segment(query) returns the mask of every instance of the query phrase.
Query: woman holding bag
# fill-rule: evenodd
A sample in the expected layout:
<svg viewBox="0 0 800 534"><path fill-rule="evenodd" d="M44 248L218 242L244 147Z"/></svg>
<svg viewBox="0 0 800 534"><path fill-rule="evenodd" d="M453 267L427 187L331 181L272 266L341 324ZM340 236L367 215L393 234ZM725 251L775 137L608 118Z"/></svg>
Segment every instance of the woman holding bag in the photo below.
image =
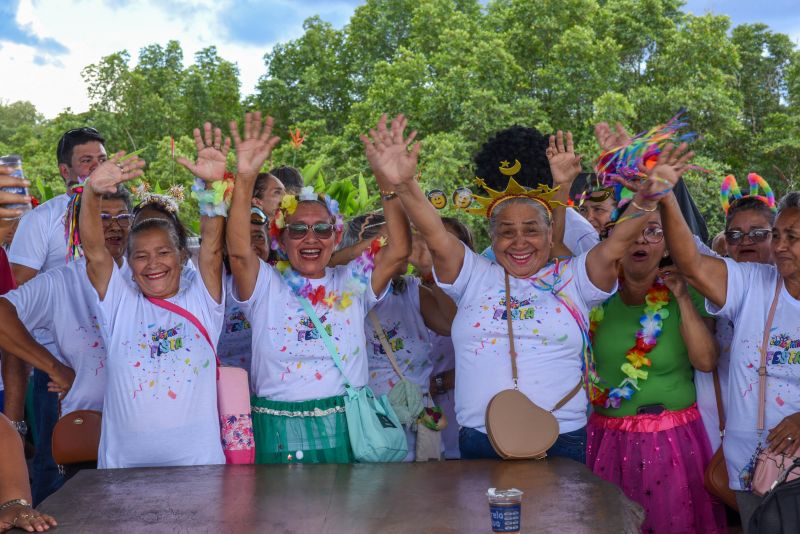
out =
<svg viewBox="0 0 800 534"><path fill-rule="evenodd" d="M351 414L345 414L345 394L354 393L368 383L364 328L365 316L383 294L398 266L405 265L410 249L409 226L402 207L394 194L383 185L415 176L418 146L407 150L415 135L404 136L406 121L401 115L394 119L388 129L384 115L369 139L362 137L373 172L380 186L387 231L387 244L377 253L377 243L358 259L337 268L327 268L335 246L341 238L341 219L336 202L306 187L296 196L287 194L271 218L270 229L273 250L279 247L288 256L288 265L283 265L283 271L260 261L251 247L249 227L250 202L256 175L279 139L272 136L272 118L262 126L260 112L246 118L243 139L234 132L237 154L254 153L251 166L238 174L232 203L227 245L238 303L251 322L253 339L251 387L255 394L252 400L257 463L347 463L355 459L347 422Z"/></svg>
<svg viewBox="0 0 800 534"><path fill-rule="evenodd" d="M743 525L747 528L752 514L761 499L750 491L753 478L758 471L756 459L761 450L774 456L796 454L800 440L800 364L800 277L800 192L790 192L781 200L772 230L771 250L775 265L755 263L737 263L734 259L706 256L699 253L691 238L676 201L671 194L662 199L662 217L669 247L673 258L692 286L705 296L707 309L723 320L730 320L733 324L733 339L731 344L728 385L725 401L727 426L723 447L729 475L730 487L735 490Z"/></svg>
<svg viewBox="0 0 800 534"><path fill-rule="evenodd" d="M486 434L486 411L494 395L517 386L528 399L544 410L552 410L558 424L557 439L547 453L584 462L587 397L575 390L582 382L582 355L589 310L609 297L616 289L615 264L642 230L644 217L628 217L618 225L612 237L580 256L563 261L550 262L553 235L563 235L563 213L553 220L554 191L544 187L527 191L512 180L505 192L487 190L492 198L478 198L480 208L472 211L487 216L496 264L468 250L454 235L450 234L414 179L391 181L414 225L424 237L432 254L436 282L457 302L458 310L451 330L456 354L456 414L461 427L460 444L462 458L499 457ZM557 140L552 138L548 152L555 185L567 185L558 192L565 203L569 185L581 169L573 150L571 134L567 134L566 147L559 132ZM627 215L655 208L654 197L664 185L651 179L638 194ZM516 359L517 380L512 380L512 362ZM509 174L509 162L498 162Z"/></svg>
<svg viewBox="0 0 800 534"><path fill-rule="evenodd" d="M119 152L96 169L85 183L80 216L81 237L89 280L97 293L104 340L110 349L107 360L107 384L98 461L99 468L220 464L225 462L221 444L217 402L215 353L210 341L219 336L223 318L222 258L223 216L209 216L203 222L198 272L183 277L186 253L172 224L160 219L144 219L130 230L127 258L134 284L124 277L105 247L99 212L99 195L115 190L118 184L141 175L144 162L135 157L125 159ZM210 123L205 125L205 139L195 129L198 157L196 164L181 160L196 176L209 182L222 179L229 142L221 147L221 130L215 129L213 145ZM225 212L200 206L204 214Z"/></svg>

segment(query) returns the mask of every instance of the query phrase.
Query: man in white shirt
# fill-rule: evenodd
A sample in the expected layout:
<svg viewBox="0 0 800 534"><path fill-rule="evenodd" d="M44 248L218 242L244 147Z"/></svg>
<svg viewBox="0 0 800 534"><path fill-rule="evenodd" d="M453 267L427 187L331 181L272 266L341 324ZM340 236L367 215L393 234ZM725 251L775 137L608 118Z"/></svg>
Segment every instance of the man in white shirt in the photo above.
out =
<svg viewBox="0 0 800 534"><path fill-rule="evenodd" d="M55 197L25 215L20 221L18 229L9 251L9 259L17 284L22 285L39 273L66 264L67 258L64 219L72 188L82 182L99 165L106 160L105 140L94 128L82 127L65 132L57 145L56 154L60 173L66 186L66 193ZM57 395L47 392L48 375L37 370L34 373L34 408L38 440L32 470L34 506L59 488L63 481L53 460L50 447L52 430L58 416ZM23 362L9 355L3 355L2 375L5 387L5 401L4 412L22 434L28 432L24 419L24 401L29 370ZM53 343L51 334L45 330L36 330L33 336L57 357L61 359Z"/></svg>

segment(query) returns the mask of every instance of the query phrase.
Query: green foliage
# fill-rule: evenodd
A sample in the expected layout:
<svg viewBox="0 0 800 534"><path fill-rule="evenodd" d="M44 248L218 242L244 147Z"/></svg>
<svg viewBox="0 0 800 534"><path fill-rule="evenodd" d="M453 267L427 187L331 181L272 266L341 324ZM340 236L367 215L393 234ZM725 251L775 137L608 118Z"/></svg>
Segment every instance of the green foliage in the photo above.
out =
<svg viewBox="0 0 800 534"><path fill-rule="evenodd" d="M54 161L54 147L64 129L87 124L97 127L108 139L108 151L144 149L148 180L164 190L181 184L188 190L191 176L173 163L169 138L175 138L175 153L192 157L195 151L191 131L207 120L223 127L246 109L260 109L275 117L275 133L283 138L268 165L292 165L302 170L307 184L317 184L334 197L347 215L378 207L378 197L359 138L384 113L405 113L423 144L420 169L422 187L450 192L456 187L473 183L472 156L493 132L518 123L544 131L572 130L587 170L598 152L592 134L596 121L620 122L634 132L665 121L681 107L687 107L693 129L702 135L695 145L699 164L714 173L687 175L686 182L714 232L722 221L717 195L720 178L729 171L742 178L752 170L768 178L777 194L800 187L800 53L789 37L760 24L732 25L726 16L683 14L681 0L386 0L366 0L341 30L315 16L305 21L301 37L276 45L264 56L265 70L253 94L242 99L237 65L220 57L213 46L197 52L192 65L184 66L181 45L175 41L143 47L134 67L126 50L102 58L82 71L92 105L87 113L75 114L68 110L52 120L44 120L28 102L0 103L0 151L21 153L27 174L56 194L64 189ZM485 244L484 223L447 207L442 214L463 216L477 231L479 243ZM288 134L298 128L306 138L300 149L292 146ZM188 202L183 215L193 220L197 214Z"/></svg>

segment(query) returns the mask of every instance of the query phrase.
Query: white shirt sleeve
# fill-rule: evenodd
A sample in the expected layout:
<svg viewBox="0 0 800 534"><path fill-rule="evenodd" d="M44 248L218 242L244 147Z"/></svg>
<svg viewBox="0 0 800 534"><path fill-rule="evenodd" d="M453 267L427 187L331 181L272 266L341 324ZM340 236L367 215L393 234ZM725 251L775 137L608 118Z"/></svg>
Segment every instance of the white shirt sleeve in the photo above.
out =
<svg viewBox="0 0 800 534"><path fill-rule="evenodd" d="M275 268L260 260L256 282L250 298L244 301L240 300L236 286L235 278L232 276L232 289L231 298L234 303L239 306L243 313L248 316L260 300L267 298L269 290L269 286L273 279L278 274Z"/></svg>
<svg viewBox="0 0 800 534"><path fill-rule="evenodd" d="M56 292L59 282L65 283L60 271L69 267L65 267L41 273L25 284L3 296L16 308L16 312L19 319L29 331L42 328L50 328L53 320L53 296Z"/></svg>
<svg viewBox="0 0 800 534"><path fill-rule="evenodd" d="M774 266L751 263L739 263L730 258L724 258L727 269L727 280L726 301L723 306L719 308L706 299L706 309L710 314L730 320L735 324L746 305L754 306L766 299L770 304L777 280L777 271ZM757 293L756 299L750 294L751 290Z"/></svg>
<svg viewBox="0 0 800 534"><path fill-rule="evenodd" d="M442 283L438 278L434 267L433 271L434 279L438 286L457 304L465 292L469 284L472 277L482 268L483 271L491 267L492 263L489 259L478 255L461 242L461 244L464 248L464 257L461 269L455 281L451 284Z"/></svg>
<svg viewBox="0 0 800 534"><path fill-rule="evenodd" d="M595 286L589 277L586 268L586 263L588 252L570 260L570 267L574 273L575 288L576 296L587 311L609 299L617 290L617 281L611 291L607 292Z"/></svg>
<svg viewBox="0 0 800 534"><path fill-rule="evenodd" d="M48 219L49 211L43 211L32 210L22 217L8 253L9 262L29 267L38 271L42 269L46 262L48 254L49 233L51 225Z"/></svg>
<svg viewBox="0 0 800 534"><path fill-rule="evenodd" d="M566 209L565 224L564 245L571 250L574 255L578 256L587 252L600 242L599 234L587 219L579 214L577 210L570 208Z"/></svg>

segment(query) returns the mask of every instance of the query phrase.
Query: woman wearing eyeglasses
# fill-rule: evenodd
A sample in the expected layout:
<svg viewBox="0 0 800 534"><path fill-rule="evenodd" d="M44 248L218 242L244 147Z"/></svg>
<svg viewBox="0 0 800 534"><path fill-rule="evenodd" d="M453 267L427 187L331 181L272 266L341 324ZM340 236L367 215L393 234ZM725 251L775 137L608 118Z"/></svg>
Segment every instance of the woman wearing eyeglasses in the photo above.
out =
<svg viewBox="0 0 800 534"><path fill-rule="evenodd" d="M692 369L711 371L716 364L718 350L713 334L713 321L705 313L702 297L692 290L669 261L659 211L645 214L646 227L621 260L619 291L590 314L597 383L605 393L594 401L594 411L588 421L587 465L599 476L618 485L627 496L645 507L646 517L642 530L649 532L726 532L725 513L721 505L713 504L703 485L704 470L712 454L696 403Z"/></svg>
<svg viewBox="0 0 800 534"><path fill-rule="evenodd" d="M737 263L748 262L763 264L772 264L771 236L775 215L774 207L755 196L745 196L722 205L726 212L726 226L723 234L727 248L727 256ZM697 401L712 449L717 450L721 443L719 428L719 415L712 373L695 371L695 384L697 392ZM731 344L733 339L733 324L729 319L719 318L716 322L716 336L720 350L720 356L717 368L724 407L725 392L727 391Z"/></svg>
<svg viewBox="0 0 800 534"><path fill-rule="evenodd" d="M329 335L342 361L350 384L355 387L366 386L368 379L364 326L365 316L384 292L397 267L406 263L410 248L410 231L402 207L393 192L384 190L387 178L415 176L418 148L407 150L415 135L404 137L405 119L400 115L387 128L385 115L372 133L372 140L363 137L368 159L380 187L388 237L387 244L375 255L376 248L348 264L332 268L327 267L334 249L341 238L342 223L336 202L305 187L298 196L286 195L270 223L272 246L286 253L289 262L282 271L259 260L252 247L248 221L253 186L260 165L238 174L227 231L227 245L238 301L251 324L253 332L251 386L253 392L253 418L257 463L345 463L353 460L344 411L345 380L335 365L323 338ZM245 137L238 149L258 153L264 162L279 139L271 136L271 117L263 127L258 112L246 120ZM324 328L325 332L317 331L312 313Z"/></svg>

